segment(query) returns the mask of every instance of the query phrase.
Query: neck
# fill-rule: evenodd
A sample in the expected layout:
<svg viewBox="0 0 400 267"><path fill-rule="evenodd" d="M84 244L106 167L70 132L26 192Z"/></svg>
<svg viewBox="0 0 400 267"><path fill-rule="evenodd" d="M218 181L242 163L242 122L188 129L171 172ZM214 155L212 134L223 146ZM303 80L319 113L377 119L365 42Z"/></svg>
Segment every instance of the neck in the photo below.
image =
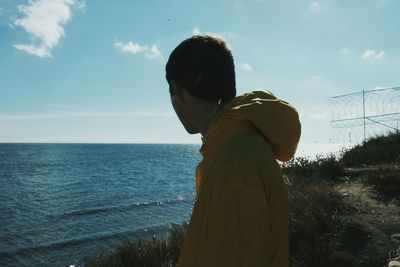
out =
<svg viewBox="0 0 400 267"><path fill-rule="evenodd" d="M204 124L203 130L202 128L201 133L202 137L206 137L207 134L209 129L210 123L213 118L219 111L222 107L222 104L220 103L216 103L215 105L210 111L207 116L204 117L204 121L203 126Z"/></svg>
<svg viewBox="0 0 400 267"><path fill-rule="evenodd" d="M190 114L190 118L194 127L197 129L196 133L201 133L202 136L206 136L210 123L212 119L216 114L226 103L202 99L191 95L184 90L183 92L186 93L186 97L188 98L188 108L187 112Z"/></svg>

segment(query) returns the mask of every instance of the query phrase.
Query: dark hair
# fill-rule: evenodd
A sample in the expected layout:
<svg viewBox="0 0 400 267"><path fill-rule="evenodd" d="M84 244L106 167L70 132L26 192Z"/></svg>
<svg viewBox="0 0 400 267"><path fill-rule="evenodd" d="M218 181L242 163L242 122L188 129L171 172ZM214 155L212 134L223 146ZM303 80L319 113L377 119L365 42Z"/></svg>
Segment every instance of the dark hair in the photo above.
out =
<svg viewBox="0 0 400 267"><path fill-rule="evenodd" d="M166 65L166 78L169 84L172 79L180 84L192 95L207 100L222 100L222 102L227 102L236 96L235 70L233 57L231 51L223 39L217 36L203 35L197 35L183 41L172 52Z"/></svg>

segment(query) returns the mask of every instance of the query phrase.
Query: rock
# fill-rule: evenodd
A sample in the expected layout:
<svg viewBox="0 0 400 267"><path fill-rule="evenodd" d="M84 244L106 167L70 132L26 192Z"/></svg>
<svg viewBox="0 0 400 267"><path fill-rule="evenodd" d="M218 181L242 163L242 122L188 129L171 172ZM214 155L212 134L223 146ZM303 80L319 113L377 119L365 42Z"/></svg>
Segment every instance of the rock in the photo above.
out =
<svg viewBox="0 0 400 267"><path fill-rule="evenodd" d="M400 262L398 261L390 261L388 265L388 267L400 267Z"/></svg>

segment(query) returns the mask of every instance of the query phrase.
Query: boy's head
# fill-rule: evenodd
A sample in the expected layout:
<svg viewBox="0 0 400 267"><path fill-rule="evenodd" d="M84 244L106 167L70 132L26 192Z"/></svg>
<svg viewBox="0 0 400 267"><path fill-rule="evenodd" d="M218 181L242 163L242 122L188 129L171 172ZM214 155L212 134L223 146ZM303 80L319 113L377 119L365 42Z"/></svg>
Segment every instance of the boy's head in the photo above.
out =
<svg viewBox="0 0 400 267"><path fill-rule="evenodd" d="M205 35L203 36L194 36L185 40L176 47L171 54L166 65L166 78L169 84L171 93L171 86L172 80L181 86L190 94L203 100L228 102L236 96L235 72L233 57L231 51L225 42L221 37Z"/></svg>

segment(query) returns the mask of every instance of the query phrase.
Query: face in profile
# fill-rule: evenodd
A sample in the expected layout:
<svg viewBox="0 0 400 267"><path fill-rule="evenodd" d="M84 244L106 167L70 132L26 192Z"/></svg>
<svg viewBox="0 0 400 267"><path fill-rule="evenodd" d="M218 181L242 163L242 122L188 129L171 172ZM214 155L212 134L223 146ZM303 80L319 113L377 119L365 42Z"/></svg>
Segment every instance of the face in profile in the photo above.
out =
<svg viewBox="0 0 400 267"><path fill-rule="evenodd" d="M193 106L191 103L191 98L189 94L180 86L174 81L171 81L170 87L170 94L171 102L175 112L186 131L190 134L194 134L199 133L199 130L194 126L192 112L193 114Z"/></svg>

